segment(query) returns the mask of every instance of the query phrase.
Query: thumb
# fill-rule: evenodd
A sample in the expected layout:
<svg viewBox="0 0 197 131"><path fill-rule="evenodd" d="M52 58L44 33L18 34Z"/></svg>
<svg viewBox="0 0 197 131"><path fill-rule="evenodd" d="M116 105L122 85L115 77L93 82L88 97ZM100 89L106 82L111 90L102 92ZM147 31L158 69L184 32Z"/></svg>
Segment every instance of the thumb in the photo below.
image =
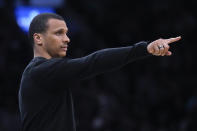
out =
<svg viewBox="0 0 197 131"><path fill-rule="evenodd" d="M173 55L172 54L172 53L173 52L169 51L164 55L169 56Z"/></svg>

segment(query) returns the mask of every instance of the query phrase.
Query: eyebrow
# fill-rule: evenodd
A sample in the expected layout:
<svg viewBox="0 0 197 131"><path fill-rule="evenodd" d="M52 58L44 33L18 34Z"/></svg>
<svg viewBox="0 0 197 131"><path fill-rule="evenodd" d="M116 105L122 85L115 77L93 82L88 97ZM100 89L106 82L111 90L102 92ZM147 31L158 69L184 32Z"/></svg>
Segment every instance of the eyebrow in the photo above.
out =
<svg viewBox="0 0 197 131"><path fill-rule="evenodd" d="M65 28L57 28L59 29L55 29L54 32L63 31L65 31L67 33L68 32L68 28L64 29Z"/></svg>

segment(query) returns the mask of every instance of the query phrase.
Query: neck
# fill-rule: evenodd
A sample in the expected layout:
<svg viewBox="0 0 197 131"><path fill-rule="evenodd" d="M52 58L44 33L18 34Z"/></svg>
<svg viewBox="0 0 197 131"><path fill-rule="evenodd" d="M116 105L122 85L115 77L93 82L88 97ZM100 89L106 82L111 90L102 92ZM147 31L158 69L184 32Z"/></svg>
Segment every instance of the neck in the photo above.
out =
<svg viewBox="0 0 197 131"><path fill-rule="evenodd" d="M51 59L52 57L47 53L46 52L46 51L41 48L37 47L34 47L34 58L37 57L43 57L47 59Z"/></svg>

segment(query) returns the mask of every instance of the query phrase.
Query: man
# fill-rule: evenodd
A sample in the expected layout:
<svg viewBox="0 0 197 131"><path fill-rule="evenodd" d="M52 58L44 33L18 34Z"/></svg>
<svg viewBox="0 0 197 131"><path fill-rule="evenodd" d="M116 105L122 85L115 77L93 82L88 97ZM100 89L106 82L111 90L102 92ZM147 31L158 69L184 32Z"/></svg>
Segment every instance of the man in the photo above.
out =
<svg viewBox="0 0 197 131"><path fill-rule="evenodd" d="M169 39L159 39L149 44L145 42L140 42L132 46L118 48L104 49L93 53L85 57L74 59L63 58L66 54L70 40L67 35L68 29L64 20L62 17L56 14L45 13L37 16L33 19L30 25L29 32L30 41L33 43L34 57L23 72L19 93L19 106L21 115L22 127L22 131L75 131L76 127L74 117L73 101L70 89L74 87L74 84L80 80L88 78L107 71L119 68L128 63L152 54L158 56L169 56L172 54L169 50L169 44L178 41L182 37L178 37Z"/></svg>

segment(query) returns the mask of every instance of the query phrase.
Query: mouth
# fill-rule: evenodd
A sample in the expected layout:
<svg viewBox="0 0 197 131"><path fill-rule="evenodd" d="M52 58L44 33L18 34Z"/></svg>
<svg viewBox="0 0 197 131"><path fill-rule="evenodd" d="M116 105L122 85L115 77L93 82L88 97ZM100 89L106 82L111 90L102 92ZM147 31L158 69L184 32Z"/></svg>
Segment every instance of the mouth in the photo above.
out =
<svg viewBox="0 0 197 131"><path fill-rule="evenodd" d="M67 51L68 46L67 45L65 46L60 47L65 51Z"/></svg>

